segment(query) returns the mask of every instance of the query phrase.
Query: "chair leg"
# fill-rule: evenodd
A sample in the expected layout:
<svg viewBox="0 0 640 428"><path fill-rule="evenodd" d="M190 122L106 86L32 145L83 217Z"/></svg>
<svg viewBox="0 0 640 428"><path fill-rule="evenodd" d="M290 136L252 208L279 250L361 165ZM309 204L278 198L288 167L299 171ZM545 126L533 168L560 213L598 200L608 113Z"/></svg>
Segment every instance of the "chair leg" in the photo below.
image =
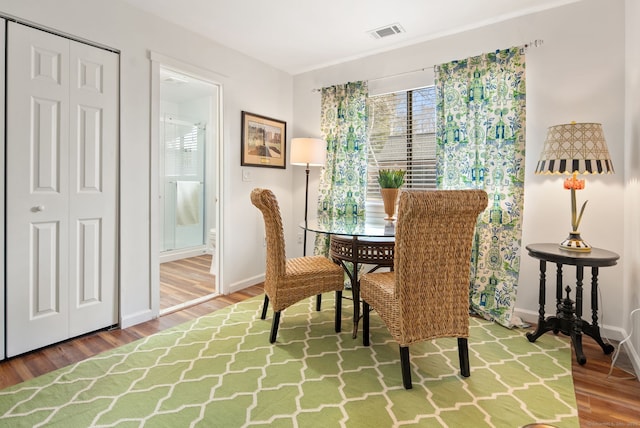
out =
<svg viewBox="0 0 640 428"><path fill-rule="evenodd" d="M409 350L408 346L400 346L400 352L401 364L403 383L405 389L412 389L411 371L410 364L410 359Z"/></svg>
<svg viewBox="0 0 640 428"><path fill-rule="evenodd" d="M337 333L341 332L341 322L342 316L341 318L342 308L342 291L336 291L335 294L336 305L335 308L335 332Z"/></svg>
<svg viewBox="0 0 640 428"><path fill-rule="evenodd" d="M369 331L369 318L370 308L369 304L365 301L364 300L362 301L363 307L363 345L365 346L369 346L370 344Z"/></svg>
<svg viewBox="0 0 640 428"><path fill-rule="evenodd" d="M262 312L261 317L261 318L263 321L266 317L269 301L269 298L265 293L265 295Z"/></svg>
<svg viewBox="0 0 640 428"><path fill-rule="evenodd" d="M470 377L470 365L468 349L468 342L467 338L458 338L458 349L461 372L463 377Z"/></svg>
<svg viewBox="0 0 640 428"><path fill-rule="evenodd" d="M273 318L271 331L270 338L270 343L274 343L276 340L277 333L278 329L281 312L282 311L279 311L274 313L274 317Z"/></svg>
<svg viewBox="0 0 640 428"><path fill-rule="evenodd" d="M321 309L322 294L318 294L316 300L316 311L320 311Z"/></svg>

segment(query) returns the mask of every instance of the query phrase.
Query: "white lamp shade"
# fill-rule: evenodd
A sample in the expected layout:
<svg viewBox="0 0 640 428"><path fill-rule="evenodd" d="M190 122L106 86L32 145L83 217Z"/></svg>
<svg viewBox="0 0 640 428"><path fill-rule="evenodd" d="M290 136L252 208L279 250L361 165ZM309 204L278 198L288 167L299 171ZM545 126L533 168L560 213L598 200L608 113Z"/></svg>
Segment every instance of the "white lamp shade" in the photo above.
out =
<svg viewBox="0 0 640 428"><path fill-rule="evenodd" d="M326 154L326 144L324 140L315 138L293 138L291 144L291 165L299 165L322 166L325 164Z"/></svg>

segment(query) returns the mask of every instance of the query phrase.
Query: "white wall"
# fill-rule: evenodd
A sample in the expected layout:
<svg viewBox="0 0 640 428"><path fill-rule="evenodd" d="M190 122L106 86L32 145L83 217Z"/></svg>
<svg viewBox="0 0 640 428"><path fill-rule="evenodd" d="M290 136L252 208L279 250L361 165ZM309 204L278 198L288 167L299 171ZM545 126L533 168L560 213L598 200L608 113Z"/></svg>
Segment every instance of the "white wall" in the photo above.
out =
<svg viewBox="0 0 640 428"><path fill-rule="evenodd" d="M319 134L320 95L311 89L358 80L367 80L412 71L490 51L521 45L539 39L543 40L543 46L529 49L526 54L527 92L527 149L521 267L517 303L518 313L533 321L537 321L538 283L538 263L528 256L524 246L536 242L560 242L570 231L570 194L562 188L562 179L533 175L548 126L573 121L602 122L616 171L616 175L587 177L586 189L579 193L579 201L590 200L581 225L582 236L594 246L615 251L622 256L618 266L600 269L600 282L602 293L600 322L606 325L605 333L619 340L628 310L622 311L626 288L623 272L628 257L624 254L625 138L624 107L625 85L624 81L625 59L624 1L584 0L573 4L446 37L298 75L294 79L294 119L296 130L311 134ZM584 318L590 320L590 280L585 282ZM554 302L555 286L548 288L547 302ZM553 305L547 305L547 313L554 310ZM299 181L294 193L301 193ZM567 268L567 272L573 277L575 270Z"/></svg>
<svg viewBox="0 0 640 428"><path fill-rule="evenodd" d="M224 207L225 261L223 266L225 286L231 290L258 282L264 273L263 225L259 211L251 205L248 195L255 185L272 187L280 199L285 223L290 223L292 169L251 168L253 182L243 182L240 164L240 145L241 109L292 123L292 77L269 66L128 6L118 0L63 0L55 1L27 0L0 0L0 14L17 17L51 29L113 48L121 51L121 107L120 176L121 188L120 211L120 272L122 324L126 326L152 317L150 281L150 183L150 50L220 75L224 93Z"/></svg>

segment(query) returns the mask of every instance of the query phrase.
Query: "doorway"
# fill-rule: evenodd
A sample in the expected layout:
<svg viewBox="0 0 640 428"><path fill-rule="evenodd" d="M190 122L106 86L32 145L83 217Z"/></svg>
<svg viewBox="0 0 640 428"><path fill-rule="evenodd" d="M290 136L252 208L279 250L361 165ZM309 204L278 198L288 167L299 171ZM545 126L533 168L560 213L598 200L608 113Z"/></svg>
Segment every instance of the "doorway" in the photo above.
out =
<svg viewBox="0 0 640 428"><path fill-rule="evenodd" d="M152 302L153 311L161 315L199 303L221 294L218 251L220 218L219 214L220 140L220 116L221 86L203 73L165 59L154 63L154 87L158 89L152 95L152 112L155 131L152 136L153 148L152 162L155 166L152 176L157 204L153 204L152 223L152 242L155 248L152 275L152 289L160 298ZM189 266L207 264L209 274L198 277L196 281L189 280Z"/></svg>

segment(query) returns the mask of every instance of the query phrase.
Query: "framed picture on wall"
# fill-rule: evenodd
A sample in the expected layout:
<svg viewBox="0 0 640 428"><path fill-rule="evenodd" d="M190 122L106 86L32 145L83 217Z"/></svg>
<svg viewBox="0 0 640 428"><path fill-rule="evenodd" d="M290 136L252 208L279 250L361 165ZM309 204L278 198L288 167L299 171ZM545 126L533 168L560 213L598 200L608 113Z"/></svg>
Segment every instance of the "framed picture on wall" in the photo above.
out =
<svg viewBox="0 0 640 428"><path fill-rule="evenodd" d="M241 154L241 166L248 166L280 168L286 168L286 122L247 112L242 111Z"/></svg>

